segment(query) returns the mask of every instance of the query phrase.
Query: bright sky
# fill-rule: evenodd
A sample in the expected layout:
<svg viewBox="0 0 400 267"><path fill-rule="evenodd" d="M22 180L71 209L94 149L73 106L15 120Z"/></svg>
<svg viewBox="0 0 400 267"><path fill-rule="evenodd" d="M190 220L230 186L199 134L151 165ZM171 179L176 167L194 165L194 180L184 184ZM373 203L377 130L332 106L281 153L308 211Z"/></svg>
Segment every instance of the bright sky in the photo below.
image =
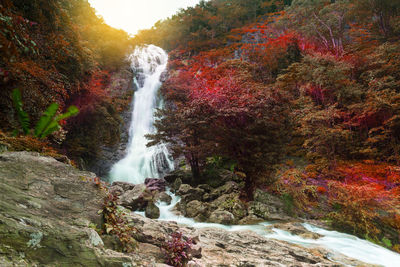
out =
<svg viewBox="0 0 400 267"><path fill-rule="evenodd" d="M167 18L176 13L181 8L185 8L190 6L194 6L201 0L89 0L89 4L96 9L97 13L103 17L106 23L115 28L122 29L131 34L136 34L139 29L144 29L151 28L158 20Z"/></svg>

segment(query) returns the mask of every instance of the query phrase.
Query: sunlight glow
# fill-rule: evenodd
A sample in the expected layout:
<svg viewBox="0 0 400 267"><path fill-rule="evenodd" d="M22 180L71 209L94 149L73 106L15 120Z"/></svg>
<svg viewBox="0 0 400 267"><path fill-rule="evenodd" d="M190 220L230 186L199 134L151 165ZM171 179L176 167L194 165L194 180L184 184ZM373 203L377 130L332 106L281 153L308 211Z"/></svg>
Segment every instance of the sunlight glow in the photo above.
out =
<svg viewBox="0 0 400 267"><path fill-rule="evenodd" d="M107 24L113 27L124 30L130 34L136 34L141 29L151 28L154 24L156 22L161 19L165 19L173 15L181 8L185 8L190 6L194 6L201 0L88 0L92 7L96 9L98 15L102 16Z"/></svg>

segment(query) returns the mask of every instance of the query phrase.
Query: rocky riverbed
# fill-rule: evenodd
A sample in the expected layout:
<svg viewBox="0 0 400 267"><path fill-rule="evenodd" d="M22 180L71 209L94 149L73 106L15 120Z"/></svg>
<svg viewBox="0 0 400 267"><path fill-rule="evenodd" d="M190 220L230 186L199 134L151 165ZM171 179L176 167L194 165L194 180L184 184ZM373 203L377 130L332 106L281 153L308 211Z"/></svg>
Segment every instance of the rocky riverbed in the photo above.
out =
<svg viewBox="0 0 400 267"><path fill-rule="evenodd" d="M188 266L340 266L346 263L355 266L369 266L343 256L335 254L322 248L306 248L285 242L267 238L250 231L228 231L216 228L205 228L197 229L172 222L160 221L145 217L126 209L126 220L138 229L135 237L138 241L138 247L134 252L128 253L119 252L118 243L111 235L100 235L94 229L100 229L103 223L102 213L97 212L102 209L104 194L92 181L95 177L94 173L80 171L71 166L49 157L43 157L36 153L20 152L5 152L0 155L0 266L164 266L164 256L159 248L169 237L171 233L178 231L193 239L195 244L190 253L192 258ZM273 204L276 200L260 192L256 194L255 202L248 204L240 203L236 193L240 183L227 183L211 189L203 185L195 187L182 183L175 189L182 197L182 201L176 211L199 220L229 224L239 222L243 223L263 219L283 218L279 228L311 238L319 238L292 221L284 212L281 206ZM121 204L132 209L144 210L149 217L157 218L157 209L152 204L157 200L169 201L169 196L162 192L166 184L150 179L144 185L116 184L109 189L119 194ZM258 205L269 211L260 216ZM139 195L143 198L133 206L135 197ZM233 205L224 206L225 202Z"/></svg>

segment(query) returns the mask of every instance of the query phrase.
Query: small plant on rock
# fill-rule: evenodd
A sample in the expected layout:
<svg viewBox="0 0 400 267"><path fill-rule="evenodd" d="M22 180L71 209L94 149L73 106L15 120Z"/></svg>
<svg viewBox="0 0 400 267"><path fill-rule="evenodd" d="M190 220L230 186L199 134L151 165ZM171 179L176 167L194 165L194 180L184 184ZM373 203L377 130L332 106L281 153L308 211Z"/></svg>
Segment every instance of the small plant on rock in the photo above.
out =
<svg viewBox="0 0 400 267"><path fill-rule="evenodd" d="M120 211L117 204L118 198L115 194L108 193L107 197L104 200L104 206L102 211L105 221L104 225L104 229L106 234L113 234L117 236L121 243L123 247L124 251L129 252L133 251L136 247L137 243L133 236L137 232L136 228L128 224L128 222L124 219L123 212Z"/></svg>
<svg viewBox="0 0 400 267"><path fill-rule="evenodd" d="M185 237L182 233L178 232L173 232L171 236L170 240L166 241L161 248L164 253L166 257L166 263L178 267L182 267L186 266L191 257L188 251L193 247L193 242L191 238Z"/></svg>

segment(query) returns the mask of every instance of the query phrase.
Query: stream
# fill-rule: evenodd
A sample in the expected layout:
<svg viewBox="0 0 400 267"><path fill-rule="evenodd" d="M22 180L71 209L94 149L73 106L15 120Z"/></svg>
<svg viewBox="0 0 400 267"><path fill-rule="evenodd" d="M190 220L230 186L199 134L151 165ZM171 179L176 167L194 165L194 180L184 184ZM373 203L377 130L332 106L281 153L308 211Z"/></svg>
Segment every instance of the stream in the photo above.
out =
<svg viewBox="0 0 400 267"><path fill-rule="evenodd" d="M163 101L157 92L162 84L160 80L161 76L165 71L168 63L168 54L160 48L153 45L148 45L135 50L131 57L131 66L135 74L134 83L138 89L135 93L133 101L132 118L129 134L129 142L126 156L114 165L110 173L110 181L123 181L135 184L143 183L146 177L159 178L174 168L173 160L168 152L167 146L163 144L151 147L145 147L148 141L144 135L156 132L153 126L155 110L163 107ZM307 247L319 246L327 249L367 263L376 264L389 267L395 267L400 266L400 255L387 249L357 237L335 231L329 231L306 223L302 225L308 230L323 235L323 237L315 240L302 238L279 229L274 229L272 234L266 231L265 226L273 223L265 222L255 225L226 225L211 223L200 223L188 218L175 215L171 210L181 199L177 196L168 191L172 198L171 204L161 203L157 204L160 209L160 216L158 220L171 221L197 228L208 227L222 228L229 231L250 230L266 237L285 241Z"/></svg>

